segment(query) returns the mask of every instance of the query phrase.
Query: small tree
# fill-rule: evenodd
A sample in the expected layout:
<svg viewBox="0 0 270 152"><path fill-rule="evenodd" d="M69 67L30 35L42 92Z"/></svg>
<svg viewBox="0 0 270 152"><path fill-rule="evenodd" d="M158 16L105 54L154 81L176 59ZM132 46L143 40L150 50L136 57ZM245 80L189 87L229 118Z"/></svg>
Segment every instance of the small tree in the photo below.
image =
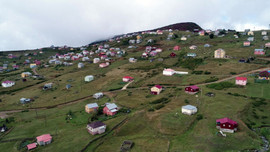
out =
<svg viewBox="0 0 270 152"><path fill-rule="evenodd" d="M214 34L211 33L209 36L210 39L213 39L214 38Z"/></svg>

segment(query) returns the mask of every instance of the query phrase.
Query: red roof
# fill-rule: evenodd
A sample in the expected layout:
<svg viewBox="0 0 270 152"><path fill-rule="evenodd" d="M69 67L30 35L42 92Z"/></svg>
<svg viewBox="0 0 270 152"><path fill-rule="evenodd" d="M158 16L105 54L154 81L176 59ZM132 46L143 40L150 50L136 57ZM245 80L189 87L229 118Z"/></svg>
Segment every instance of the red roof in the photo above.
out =
<svg viewBox="0 0 270 152"><path fill-rule="evenodd" d="M195 85L191 86L189 86L190 88L194 90L198 89L200 88Z"/></svg>
<svg viewBox="0 0 270 152"><path fill-rule="evenodd" d="M246 81L248 79L245 77L236 77L236 80L241 80Z"/></svg>
<svg viewBox="0 0 270 152"><path fill-rule="evenodd" d="M237 125L237 122L230 119L226 117L227 118L217 119L216 122L223 123L229 123L235 125Z"/></svg>
<svg viewBox="0 0 270 152"><path fill-rule="evenodd" d="M36 148L36 143L31 143L33 144L28 144L27 146L28 150L30 150Z"/></svg>
<svg viewBox="0 0 270 152"><path fill-rule="evenodd" d="M161 89L163 87L159 85L155 85L156 88Z"/></svg>
<svg viewBox="0 0 270 152"><path fill-rule="evenodd" d="M46 142L50 141L52 138L50 134L46 134L36 137L37 141L41 141Z"/></svg>
<svg viewBox="0 0 270 152"><path fill-rule="evenodd" d="M126 76L122 78L130 79L134 79L134 78L130 76Z"/></svg>

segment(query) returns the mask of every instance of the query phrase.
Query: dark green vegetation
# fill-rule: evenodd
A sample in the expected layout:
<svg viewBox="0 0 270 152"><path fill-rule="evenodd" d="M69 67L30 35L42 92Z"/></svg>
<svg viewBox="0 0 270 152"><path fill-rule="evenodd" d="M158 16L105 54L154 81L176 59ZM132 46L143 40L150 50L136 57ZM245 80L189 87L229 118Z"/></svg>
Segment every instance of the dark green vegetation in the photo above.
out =
<svg viewBox="0 0 270 152"><path fill-rule="evenodd" d="M269 66L269 62L258 57L249 63L238 63L239 59L254 56L252 51L265 43L261 38L260 32L255 32L255 40L250 47L243 47L243 42L249 36L240 36L239 40L233 37L234 33L230 32L224 37L215 36L211 39L207 36L199 36L189 32L174 31L175 36L173 40L167 41L168 31L161 35L142 35L143 39L142 43L136 44L137 48L127 49L130 38L135 40L135 36L128 38L122 39L120 43L108 42L111 47L118 47L128 52L123 58L112 57L116 60L108 68L99 68L97 64L85 62L85 68L77 69L77 63L82 61L73 61L74 65L68 66L51 65L47 68L41 66L35 70L44 77L39 79L29 78L24 83L20 77L20 73L24 71L30 71L29 66L21 64L28 58L21 54L26 52L33 53L39 50L12 53L20 58L15 60L21 69L0 74L0 80L14 80L17 84L10 88L0 88L0 111L21 109L23 111L10 114L9 118L1 119L0 125L5 123L8 128L13 128L6 134L0 134L0 151L25 151L25 145L35 141L35 137L49 132L53 137L53 141L50 145L39 147L35 151L79 151L85 148L88 151L119 151L123 141L130 140L135 143L131 151L218 151L245 151L251 149L259 149L262 143L258 135L263 135L269 139L270 112L270 104L269 83L254 83L255 75L244 74L248 79L248 85L244 87L235 86L234 78L222 81L226 78L257 69ZM227 134L226 138L217 135L217 130L215 126L215 120L224 117L229 117L239 123L239 130L233 134ZM103 121L107 126L107 134L92 136L86 130L87 123L97 120ZM149 39L153 39L152 45L164 49L157 56L146 59L140 57ZM29 56L40 61L44 64L48 64L48 57L57 53L64 54L73 50L56 50L47 48L43 50L43 54ZM102 114L102 107L107 102L114 102L122 108L117 115L108 117ZM198 106L198 113L191 116L181 114L181 106L188 104ZM202 91L196 95L184 94L184 85L198 84ZM171 68L178 71L188 71L189 75L162 76L163 68ZM95 102L101 106L97 113L89 114L84 111L84 105ZM213 52L219 48L223 48L228 56L233 57L229 59L213 59ZM150 95L150 87L161 84L164 88L160 95ZM124 90L120 90L126 83L122 82L122 76L132 76L135 80ZM7 53L0 53L0 63L8 62L13 63L14 59L6 59ZM96 101L90 96L97 92L104 92L106 96ZM23 105L18 100L23 97L34 99L31 103ZM94 75L94 81L84 83L84 75ZM53 82L53 89L44 91L43 84ZM197 53L197 58L186 58L186 53ZM128 63L130 56L138 59L138 63ZM87 50L96 51L98 46L89 46ZM190 35L186 41L180 41L183 35ZM198 45L196 50L189 50L190 45ZM181 50L173 51L174 45L179 45ZM216 95L212 97L205 96L209 91ZM255 133L250 129L263 127ZM202 47L206 43L211 44L209 48ZM173 58L169 57L172 52L177 55ZM74 48L73 53L82 52ZM67 84L72 85L70 89L65 88Z"/></svg>

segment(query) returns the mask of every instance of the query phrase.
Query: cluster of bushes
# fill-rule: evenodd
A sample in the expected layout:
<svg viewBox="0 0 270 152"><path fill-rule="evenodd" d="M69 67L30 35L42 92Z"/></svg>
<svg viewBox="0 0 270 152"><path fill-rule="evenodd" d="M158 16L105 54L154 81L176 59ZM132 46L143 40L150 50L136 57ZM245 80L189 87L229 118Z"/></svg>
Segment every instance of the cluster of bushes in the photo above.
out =
<svg viewBox="0 0 270 152"><path fill-rule="evenodd" d="M247 96L245 95L240 95L242 94L228 92L227 94L230 95L242 97L247 98Z"/></svg>
<svg viewBox="0 0 270 152"><path fill-rule="evenodd" d="M178 64L184 68L191 69L189 70L194 70L197 66L203 63L203 59L201 58L185 58L187 59L182 59L182 61Z"/></svg>
<svg viewBox="0 0 270 152"><path fill-rule="evenodd" d="M164 107L166 105L164 104L159 104L155 106L148 109L149 112L154 112L152 111L158 110Z"/></svg>
<svg viewBox="0 0 270 152"><path fill-rule="evenodd" d="M167 98L163 98L165 97L158 99L151 102L149 103L152 104L156 104L163 103L167 103L171 101Z"/></svg>
<svg viewBox="0 0 270 152"><path fill-rule="evenodd" d="M220 78L215 77L211 77L209 78L204 81L205 83L214 82L218 80Z"/></svg>
<svg viewBox="0 0 270 152"><path fill-rule="evenodd" d="M221 83L217 83L206 85L207 87L213 89L218 90L222 90L223 89L235 87L235 84L230 82L219 82Z"/></svg>
<svg viewBox="0 0 270 152"><path fill-rule="evenodd" d="M208 75L212 73L208 71L192 71L192 74L200 75L203 74Z"/></svg>

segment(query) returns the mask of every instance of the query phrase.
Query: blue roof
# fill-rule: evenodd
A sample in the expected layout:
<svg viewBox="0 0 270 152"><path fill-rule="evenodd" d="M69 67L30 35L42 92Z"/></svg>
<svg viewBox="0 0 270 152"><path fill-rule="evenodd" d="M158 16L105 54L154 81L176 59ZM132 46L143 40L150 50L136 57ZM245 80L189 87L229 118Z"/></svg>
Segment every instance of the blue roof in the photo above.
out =
<svg viewBox="0 0 270 152"><path fill-rule="evenodd" d="M98 104L96 103L92 103L85 105L89 108L93 108L98 107Z"/></svg>
<svg viewBox="0 0 270 152"><path fill-rule="evenodd" d="M182 108L190 110L198 109L194 106L190 105L185 105L187 106L182 106Z"/></svg>

